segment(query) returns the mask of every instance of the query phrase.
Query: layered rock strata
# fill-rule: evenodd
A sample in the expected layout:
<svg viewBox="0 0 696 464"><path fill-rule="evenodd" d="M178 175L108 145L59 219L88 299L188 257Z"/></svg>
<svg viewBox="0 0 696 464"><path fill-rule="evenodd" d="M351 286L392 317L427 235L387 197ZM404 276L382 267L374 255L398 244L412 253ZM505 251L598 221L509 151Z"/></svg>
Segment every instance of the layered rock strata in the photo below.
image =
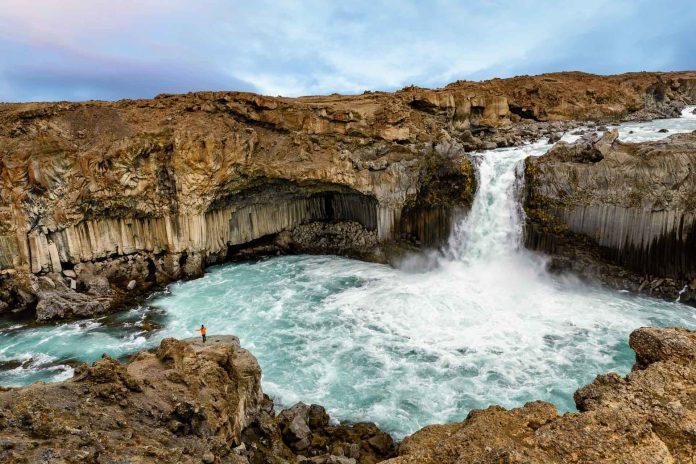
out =
<svg viewBox="0 0 696 464"><path fill-rule="evenodd" d="M631 373L624 378L614 373L598 376L593 383L578 390L574 397L579 412L558 416L555 406L541 401L528 403L522 407L508 410L497 406L471 411L465 421L453 424L428 426L406 438L399 448L399 457L386 461L390 464L465 464L522 463L534 464L607 463L639 463L643 464L692 463L696 452L694 429L696 422L696 404L693 399L696 388L696 333L683 329L664 329L642 328L631 333L630 344L635 351L637 360Z"/></svg>
<svg viewBox="0 0 696 464"><path fill-rule="evenodd" d="M621 288L647 292L674 300L693 303L696 293L696 186L696 133L674 135L659 141L640 143L621 143L616 132L607 132L603 136L587 135L571 145L560 141L544 156L527 159L525 167L527 224L526 241L530 248L546 251L557 256L551 265L560 269L568 268L589 278L599 279Z"/></svg>
<svg viewBox="0 0 696 464"><path fill-rule="evenodd" d="M582 119L613 120L671 115L693 99L695 73L641 73L612 76L565 73L480 82L458 82L437 90L410 87L394 93L368 92L361 95L290 98L274 98L245 93L211 92L112 102L0 104L0 312L35 310L40 321L105 312L160 283L200 275L205 265L254 254L305 251L338 253L385 262L384 245L403 241L418 246L435 246L449 234L453 210L466 210L475 192L475 175L466 151L514 145L543 135L553 137Z"/></svg>
<svg viewBox="0 0 696 464"><path fill-rule="evenodd" d="M350 252L365 259L386 260L378 245L404 239L430 245L449 232L449 210L468 207L474 193L475 175L462 145L440 129L441 121L434 116L416 114L406 129L415 135L400 141L388 134L394 128L373 113L388 111L368 100L350 110L341 103L312 104L237 94L202 94L179 97L166 97L146 102L40 105L33 111L20 104L2 112L7 126L14 128L0 137L3 173L0 236L0 296L8 309L36 308L39 321L107 311L114 302L171 280L200 275L206 265L226 260L245 247L256 247L259 240L270 242L274 251ZM328 224L336 239L307 241L307 225ZM90 309L82 306L76 293L91 293ZM52 304L58 291L75 305ZM392 108L400 121L416 110ZM261 112L255 116L240 114L254 110ZM448 194L432 195L446 188ZM430 208L439 213L431 218ZM314 225L315 234L323 228Z"/></svg>
<svg viewBox="0 0 696 464"><path fill-rule="evenodd" d="M25 388L0 390L0 462L25 463L191 463L274 464L298 462L352 464L371 464L393 455L395 450L392 439L371 423L344 425L332 424L323 407L301 403L275 416L272 401L260 390L261 371L254 357L240 346L237 338L229 336L212 336L204 346L200 341L164 340L154 352L140 352L126 365L105 356L91 366L83 365L77 369L73 378L65 382L50 384L39 383Z"/></svg>

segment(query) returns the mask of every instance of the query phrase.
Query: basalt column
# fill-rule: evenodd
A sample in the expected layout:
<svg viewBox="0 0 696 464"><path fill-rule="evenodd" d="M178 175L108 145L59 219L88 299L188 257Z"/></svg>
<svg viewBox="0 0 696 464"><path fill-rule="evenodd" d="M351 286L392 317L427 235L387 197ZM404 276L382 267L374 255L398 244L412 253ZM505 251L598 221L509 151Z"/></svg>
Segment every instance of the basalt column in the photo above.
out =
<svg viewBox="0 0 696 464"><path fill-rule="evenodd" d="M676 299L680 290L693 283L696 273L696 177L692 174L696 168L696 133L675 135L660 141L631 144L618 141L618 133L606 133L602 138L587 136L572 144L559 143L544 156L527 159L525 167L526 193L525 209L527 213L526 243L528 247L555 254L573 255L571 266L579 267L579 257L597 252L605 262L624 267L637 276L639 288L655 290L664 282L673 282L660 295ZM587 269L603 269L589 264ZM632 284L620 283L630 288Z"/></svg>

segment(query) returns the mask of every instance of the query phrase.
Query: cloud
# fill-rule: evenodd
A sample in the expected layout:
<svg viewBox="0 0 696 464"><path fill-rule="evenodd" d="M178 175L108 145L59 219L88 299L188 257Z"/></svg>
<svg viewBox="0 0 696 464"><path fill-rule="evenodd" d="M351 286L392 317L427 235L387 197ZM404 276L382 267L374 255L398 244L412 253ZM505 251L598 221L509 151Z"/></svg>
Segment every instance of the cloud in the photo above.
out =
<svg viewBox="0 0 696 464"><path fill-rule="evenodd" d="M201 90L222 90L231 89L249 91L259 91L252 84L215 69L206 63L202 64L191 61L176 61L167 58L140 60L134 58L97 55L53 47L43 47L0 41L0 54L14 61L14 65L5 69L0 69L0 100L34 101L104 99L111 100L126 98L149 98L161 93L178 93Z"/></svg>
<svg viewBox="0 0 696 464"><path fill-rule="evenodd" d="M338 92L355 93L368 89L391 90L407 85L440 86L457 79L476 79L569 69L605 73L652 69L696 69L692 24L696 24L696 11L691 0L675 0L670 2L590 0L559 2L549 0L429 1L366 1L329 2L322 0L288 1L201 0L194 3L178 0L93 0L89 2L78 0L6 0L0 16L0 100L63 99L146 97L159 93L209 89L249 90L289 96Z"/></svg>
<svg viewBox="0 0 696 464"><path fill-rule="evenodd" d="M522 60L498 64L470 75L471 79L482 79L497 76L503 77L522 74L532 74L568 70L578 70L595 73L606 74L645 70L654 71L689 70L696 69L696 49L693 45L693 26L696 16L693 5L686 2L673 2L668 9L661 3L637 2L629 5L617 3L613 9L606 10L581 28L569 28L558 33L554 40L536 47Z"/></svg>

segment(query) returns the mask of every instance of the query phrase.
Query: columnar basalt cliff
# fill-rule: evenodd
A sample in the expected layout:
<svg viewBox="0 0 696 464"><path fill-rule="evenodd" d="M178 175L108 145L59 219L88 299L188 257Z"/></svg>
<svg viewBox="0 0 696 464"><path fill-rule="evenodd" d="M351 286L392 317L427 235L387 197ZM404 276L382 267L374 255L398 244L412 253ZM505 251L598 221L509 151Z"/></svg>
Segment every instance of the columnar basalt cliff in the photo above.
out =
<svg viewBox="0 0 696 464"><path fill-rule="evenodd" d="M395 93L370 93L353 96L274 98L245 93L207 92L184 95L163 95L151 100L108 102L0 104L0 312L34 310L39 321L105 312L157 284L200 274L206 265L234 258L281 252L328 252L384 261L392 243L435 246L448 235L453 209L467 209L475 192L475 173L466 151L514 145L573 126L575 120L616 120L674 115L686 103L693 102L696 72L678 73L641 73L602 77L574 72L480 82L457 82L437 91L411 87Z"/></svg>
<svg viewBox="0 0 696 464"><path fill-rule="evenodd" d="M528 222L526 237L527 246L559 255L553 266L567 267L588 277L602 279L620 287L651 292L674 300L681 295L684 302L692 301L696 287L696 177L696 133L674 135L659 141L633 144L619 142L617 132L607 132L603 136L587 135L571 145L560 141L546 155L526 160L525 175L527 192L526 207Z"/></svg>
<svg viewBox="0 0 696 464"><path fill-rule="evenodd" d="M625 379L614 373L599 375L593 383L578 390L574 396L579 412L559 416L553 404L538 401L510 410L497 406L471 411L464 422L427 426L404 440L397 448L390 436L371 423L332 424L323 407L300 403L275 415L272 402L260 389L261 370L253 356L241 347L234 336L212 336L204 346L200 341L165 339L156 351L137 353L127 365L104 356L91 366L81 365L71 380L0 391L0 461L18 463L50 462L55 463L150 462L173 463L255 463L371 464L382 461L395 464L514 463L691 463L696 450L694 431L696 408L693 397L696 380L696 333L684 329L641 328L631 333L630 344L637 354L633 370Z"/></svg>

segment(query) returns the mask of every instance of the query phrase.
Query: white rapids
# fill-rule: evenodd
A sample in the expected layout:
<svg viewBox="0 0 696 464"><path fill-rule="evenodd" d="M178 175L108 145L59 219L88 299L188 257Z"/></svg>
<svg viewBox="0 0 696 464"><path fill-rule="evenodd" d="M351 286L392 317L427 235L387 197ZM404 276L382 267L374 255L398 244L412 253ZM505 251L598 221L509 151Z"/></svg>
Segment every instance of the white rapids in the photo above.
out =
<svg viewBox="0 0 696 464"><path fill-rule="evenodd" d="M520 147L493 150L476 155L480 186L470 213L456 226L446 248L430 256L430 266L421 266L423 258L408 261L399 269L330 256L292 256L212 267L202 279L172 284L166 292L151 300L148 308L138 308L114 318L48 327L17 327L0 329L0 362L34 354L52 357L55 369L63 358L93 359L105 351L115 356L153 345L165 336L188 337L204 322L212 333L236 334L258 358L263 370L264 389L285 407L299 400L324 404L338 420L372 420L399 438L431 423L462 420L471 409L496 404L511 407L536 399L551 401L562 411L573 410L572 393L598 374L612 370L626 375L634 359L627 344L628 334L637 327L675 325L696 327L696 311L691 307L584 285L571 278L548 276L544 271L544 258L521 247L523 215L517 195L516 169L525 157L542 155L550 146L541 142ZM619 126L622 140L650 140L696 129L696 119L688 108L682 118ZM41 375L51 381L66 375L29 364L0 372L0 383L25 384ZM148 338L138 327L144 317L159 321L164 327ZM671 131L665 134L656 131L664 127Z"/></svg>

